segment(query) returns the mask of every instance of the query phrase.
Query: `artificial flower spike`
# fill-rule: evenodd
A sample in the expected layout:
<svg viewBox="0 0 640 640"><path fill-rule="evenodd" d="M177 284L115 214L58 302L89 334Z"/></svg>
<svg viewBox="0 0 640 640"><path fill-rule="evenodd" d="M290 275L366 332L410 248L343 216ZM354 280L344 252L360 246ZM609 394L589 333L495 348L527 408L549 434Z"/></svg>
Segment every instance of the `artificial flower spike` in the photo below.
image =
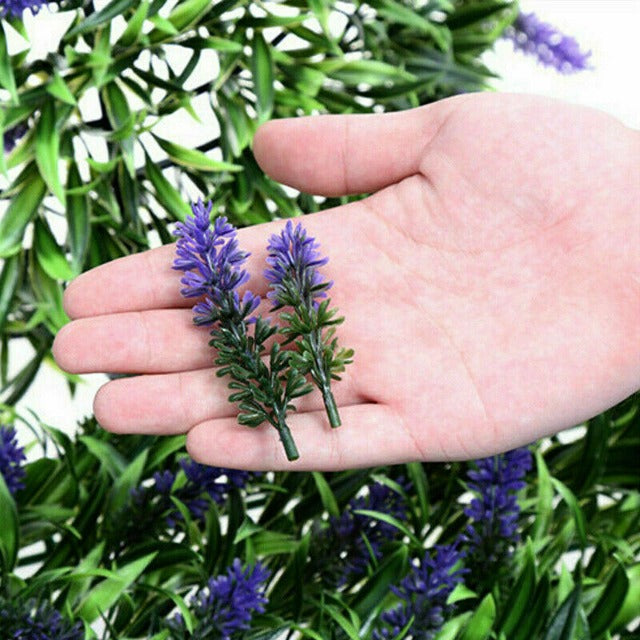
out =
<svg viewBox="0 0 640 640"><path fill-rule="evenodd" d="M203 298L193 307L196 325L212 327L210 344L219 351L215 363L220 366L216 375L232 377L229 388L236 390L229 397L230 402L238 402L241 412L238 416L238 423L252 427L268 422L277 430L289 461L298 459L299 453L285 418L288 411L295 409L291 400L310 392L312 388L298 370L290 365L291 352L281 349L276 340L272 344L268 359L263 359L266 341L277 332L277 327L260 317L251 317L261 299L247 290L241 299L237 289L249 280L249 275L243 266L249 254L239 249L236 230L224 217L216 218L212 226L210 222L211 202L206 207L200 199L192 208L193 216L188 216L184 223L178 223L174 234L178 237L176 258L173 268L186 272L181 281L184 286L181 292L185 297Z"/></svg>
<svg viewBox="0 0 640 640"><path fill-rule="evenodd" d="M336 315L336 309L329 309L330 300L326 298L326 291L332 286L332 282L324 280L317 269L328 262L328 258L320 256L318 244L313 237L308 236L300 223L294 227L290 219L281 233L272 235L269 241L267 263L270 268L265 271L265 277L269 282L272 290L266 295L273 303L273 309L290 308L279 316L287 324L279 330L288 343L294 341L298 351L293 356L293 365L305 374L309 373L315 385L320 389L330 424L334 428L340 426L341 422L336 403L331 388L331 379L340 379L339 375L352 360L353 349L338 349L334 327L345 319Z"/></svg>

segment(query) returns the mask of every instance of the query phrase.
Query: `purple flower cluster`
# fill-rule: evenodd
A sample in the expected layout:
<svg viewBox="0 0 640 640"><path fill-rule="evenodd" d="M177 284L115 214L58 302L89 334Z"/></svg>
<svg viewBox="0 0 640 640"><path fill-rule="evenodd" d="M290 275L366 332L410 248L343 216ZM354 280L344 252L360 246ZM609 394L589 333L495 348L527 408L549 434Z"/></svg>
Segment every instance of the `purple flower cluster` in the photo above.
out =
<svg viewBox="0 0 640 640"><path fill-rule="evenodd" d="M249 254L239 249L236 229L223 217L216 218L212 228L210 223L211 203L206 206L200 200L192 206L193 216L188 216L184 223L177 224L174 234L178 239L176 249L177 257L172 268L186 272L181 281L184 287L181 291L182 295L188 298L204 297L203 300L194 306L195 320L197 324L206 326L214 324L222 315L243 320L257 308L261 299L247 290L241 300L236 289L250 280L248 272L242 268Z"/></svg>
<svg viewBox="0 0 640 640"><path fill-rule="evenodd" d="M535 55L539 61L544 65L553 67L563 73L576 72L588 68L588 59L591 53L582 51L579 45L574 38L562 34L553 26L543 22L533 13L524 14L520 13L512 26L508 28L505 34L513 43L516 50Z"/></svg>
<svg viewBox="0 0 640 640"><path fill-rule="evenodd" d="M267 264L272 268L265 270L264 276L271 285L271 290L267 295L276 309L286 305L295 306L301 301L310 306L319 298L326 297L326 290L332 286L332 282L325 281L316 269L328 263L328 258L322 257L318 250L320 245L308 235L300 223L294 227L290 219L280 234L274 234L270 237L267 248L268 252Z"/></svg>
<svg viewBox="0 0 640 640"><path fill-rule="evenodd" d="M256 613L263 613L268 600L265 594L265 583L271 574L259 563L252 567L243 568L241 561L237 557L225 575L210 578L206 587L197 592L190 604L196 622L192 634L187 635L186 627L182 616L178 614L171 620L167 622L167 627L173 632L171 637L180 639L188 637L193 640L207 640L213 638L217 640L239 640L246 636L242 633L250 629L252 617Z"/></svg>
<svg viewBox="0 0 640 640"><path fill-rule="evenodd" d="M384 626L374 631L373 640L389 640L398 636L401 630L405 628L413 618L406 635L414 640L431 640L441 628L450 609L446 602L456 585L462 582L465 569L456 566L460 563L462 556L454 544L446 546L437 546L433 558L428 551L419 564L413 565L409 573L402 581L399 587L391 587L392 591L402 601L398 606L382 614L381 621Z"/></svg>
<svg viewBox="0 0 640 640"><path fill-rule="evenodd" d="M171 500L172 496L184 503L194 520L203 521L209 508L210 502L206 495L218 505L222 505L226 500L230 492L235 488L243 488L251 477L251 473L246 471L202 465L191 460L182 459L180 465L186 476L187 480L185 484L172 492L172 488L176 479L176 474L170 471L156 472L153 476L154 484L149 487L138 487L132 491L132 500L135 505L143 505L156 496L160 499L160 508L170 511L166 521L169 526L174 526L180 517Z"/></svg>
<svg viewBox="0 0 640 640"><path fill-rule="evenodd" d="M316 544L317 548L322 550L322 571L325 582L335 587L343 586L352 579L364 576L372 561L381 559L384 544L398 537L399 530L391 524L358 512L362 510L375 511L391 516L400 521L406 520L406 504L403 496L382 483L375 483L369 487L368 495L354 498L349 502L341 515L330 517L329 527L320 534ZM326 563L326 556L337 558L337 563Z"/></svg>
<svg viewBox="0 0 640 640"><path fill-rule="evenodd" d="M25 488L22 482L26 473L22 464L26 459L23 448L18 445L15 428L8 426L0 425L0 472L11 494L15 495L19 489Z"/></svg>
<svg viewBox="0 0 640 640"><path fill-rule="evenodd" d="M4 152L7 154L11 152L28 130L28 125L25 123L20 123L9 129L4 131L3 135L4 145Z"/></svg>
<svg viewBox="0 0 640 640"><path fill-rule="evenodd" d="M48 602L38 602L31 600L24 602L13 599L9 601L0 598L0 637L10 640L82 640L85 636L83 627L80 622L73 624L64 619L58 611L54 610Z"/></svg>
<svg viewBox="0 0 640 640"><path fill-rule="evenodd" d="M463 511L471 520L461 540L466 546L466 563L474 569L475 578L479 578L500 568L511 553L513 545L519 541L518 524L520 510L516 493L527 485L523 479L532 466L532 457L529 450L523 447L498 455L474 461L475 469L468 471L468 488L477 495Z"/></svg>
<svg viewBox="0 0 640 640"><path fill-rule="evenodd" d="M8 17L21 18L24 10L29 9L33 15L37 14L42 6L47 3L43 0L0 0L0 18Z"/></svg>

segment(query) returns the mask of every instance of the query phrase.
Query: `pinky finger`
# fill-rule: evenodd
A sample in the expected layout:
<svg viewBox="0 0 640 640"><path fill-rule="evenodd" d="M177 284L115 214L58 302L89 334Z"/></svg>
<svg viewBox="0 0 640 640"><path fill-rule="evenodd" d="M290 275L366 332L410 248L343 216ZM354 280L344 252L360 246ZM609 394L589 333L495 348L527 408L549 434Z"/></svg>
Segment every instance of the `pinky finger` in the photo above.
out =
<svg viewBox="0 0 640 640"><path fill-rule="evenodd" d="M402 421L394 410L387 406L378 404L362 404L340 407L343 425L336 429L330 429L324 411L314 411L291 415L287 420L301 457L293 462L288 461L276 430L267 425L252 429L238 425L236 418L222 418L201 423L190 430L187 436L187 450L193 459L203 464L232 468L252 470L331 471L404 462L421 458L413 439L403 426Z"/></svg>

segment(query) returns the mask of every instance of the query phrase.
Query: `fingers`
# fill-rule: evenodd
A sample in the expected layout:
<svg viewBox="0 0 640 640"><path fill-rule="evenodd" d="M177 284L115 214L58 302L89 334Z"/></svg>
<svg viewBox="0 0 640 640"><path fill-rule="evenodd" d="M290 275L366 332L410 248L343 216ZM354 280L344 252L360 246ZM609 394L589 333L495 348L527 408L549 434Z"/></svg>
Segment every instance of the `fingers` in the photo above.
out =
<svg viewBox="0 0 640 640"><path fill-rule="evenodd" d="M209 335L207 329L194 326L190 309L170 309L116 314L81 319L65 326L58 333L53 344L53 354L59 365L67 371L74 373L108 372L113 373L141 373L177 371L205 367L212 363L212 350L208 347Z"/></svg>
<svg viewBox="0 0 640 640"><path fill-rule="evenodd" d="M162 435L184 434L195 425L214 419L228 418L234 420L238 412L236 405L229 402L228 397L232 391L228 387L229 378L218 378L212 368L160 375L148 375L113 380L100 388L94 402L94 412L100 425L110 431L121 433L134 433ZM341 381L333 385L333 393L338 405L354 404L362 400L353 390L353 379L345 375ZM300 412L319 411L323 408L321 393L315 391L295 401L295 405Z"/></svg>
<svg viewBox="0 0 640 640"><path fill-rule="evenodd" d="M373 192L418 172L424 150L451 110L455 99L442 101L421 108L394 113L357 115L323 115L271 121L259 128L254 138L253 152L262 169L274 179L306 192L331 196Z"/></svg>
<svg viewBox="0 0 640 640"><path fill-rule="evenodd" d="M238 425L234 418L225 418L204 422L191 429L187 436L187 450L192 458L203 464L251 470L320 470L329 471L410 461L420 459L412 437L405 429L397 413L386 405L370 404L360 404L340 408L343 426L332 430L323 411L315 411L290 415L287 420L301 457L293 463L287 460L276 430L268 424L252 429Z"/></svg>

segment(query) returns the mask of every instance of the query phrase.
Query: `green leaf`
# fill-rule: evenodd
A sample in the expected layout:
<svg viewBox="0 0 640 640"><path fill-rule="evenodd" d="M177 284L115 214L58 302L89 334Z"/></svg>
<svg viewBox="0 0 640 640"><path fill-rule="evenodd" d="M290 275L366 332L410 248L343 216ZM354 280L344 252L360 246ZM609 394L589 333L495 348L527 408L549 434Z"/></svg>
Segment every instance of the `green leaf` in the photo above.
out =
<svg viewBox="0 0 640 640"><path fill-rule="evenodd" d="M168 19L171 22L178 32L183 32L196 22L208 11L211 6L211 0L187 0L179 3L169 16Z"/></svg>
<svg viewBox="0 0 640 640"><path fill-rule="evenodd" d="M381 2L373 2L372 4L377 10L378 14L395 24L403 24L416 30L421 32L426 36L432 39L435 44L442 50L450 49L449 34L448 30L441 25L430 21L412 9L392 0L384 0Z"/></svg>
<svg viewBox="0 0 640 640"><path fill-rule="evenodd" d="M402 522L396 518L385 513L366 509L358 509L353 511L354 514L364 515L391 525L408 537L409 537L412 542L418 546L420 546L421 542L411 530Z"/></svg>
<svg viewBox="0 0 640 640"><path fill-rule="evenodd" d="M136 587L149 590L153 592L161 594L166 600L171 600L178 609L183 620L187 631L189 634L193 634L194 624L194 617L183 598L167 589L146 583L142 582L137 582Z"/></svg>
<svg viewBox="0 0 640 640"><path fill-rule="evenodd" d="M82 271L88 249L90 236L90 219L88 199L85 194L75 193L75 189L80 191L83 185L76 163L72 161L68 173L66 206L65 210L68 231L67 240L71 253L71 263L74 276Z"/></svg>
<svg viewBox="0 0 640 640"><path fill-rule="evenodd" d="M420 511L418 531L427 523L430 512L430 508L428 495L429 491L428 480L422 463L418 462L413 462L406 465L408 475L413 486L413 490L418 498L418 504Z"/></svg>
<svg viewBox="0 0 640 640"><path fill-rule="evenodd" d="M322 473L318 472L312 472L312 476L321 499L324 509L328 512L330 516L335 516L337 517L341 514L335 497L326 479Z"/></svg>
<svg viewBox="0 0 640 640"><path fill-rule="evenodd" d="M584 515L578 504L576 497L570 489L556 478L551 477L551 481L555 489L561 496L568 506L572 514L574 519L579 540L582 550L586 547L587 542L586 535L586 525Z"/></svg>
<svg viewBox="0 0 640 640"><path fill-rule="evenodd" d="M0 335L4 327L19 280L20 270L20 255L15 255L5 259L0 276Z"/></svg>
<svg viewBox="0 0 640 640"><path fill-rule="evenodd" d="M551 478L543 456L540 450L536 450L535 454L537 470L538 486L536 505L536 517L534 527L533 540L540 540L547 534L551 520L553 511L553 507L552 503L553 497L553 488L551 482Z"/></svg>
<svg viewBox="0 0 640 640"><path fill-rule="evenodd" d="M515 640L530 640L538 637L538 633L547 615L550 586L549 576L544 573L536 587L532 600L528 604L525 614L519 621L517 626L509 637Z"/></svg>
<svg viewBox="0 0 640 640"><path fill-rule="evenodd" d="M484 640L489 637L492 628L496 618L496 606L492 594L487 594L483 599L469 620L459 640Z"/></svg>
<svg viewBox="0 0 640 640"><path fill-rule="evenodd" d="M388 82L405 81L415 81L416 79L413 75L393 65L377 60L359 60L329 59L316 63L316 68L323 73L348 85L367 84L377 86Z"/></svg>
<svg viewBox="0 0 640 640"><path fill-rule="evenodd" d="M131 491L139 485L146 465L148 453L149 449L144 449L126 468L120 476L116 478L113 484L112 491L109 503L109 509L111 513L117 513L124 505L131 493Z"/></svg>
<svg viewBox="0 0 640 640"><path fill-rule="evenodd" d="M0 21L0 85L10 93L12 102L17 105L19 102L16 85L11 62L7 47L7 42L4 28L4 24Z"/></svg>
<svg viewBox="0 0 640 640"><path fill-rule="evenodd" d="M181 46L191 48L198 50L205 49L211 49L228 53L237 53L242 51L243 47L242 43L216 36L211 36L205 37L199 36L195 36L179 42ZM221 93L219 97L223 96Z"/></svg>
<svg viewBox="0 0 640 640"><path fill-rule="evenodd" d="M135 176L135 166L133 154L134 140L134 118L129 107L127 100L123 92L115 82L109 82L103 89L102 93L105 103L109 120L118 139L123 152L123 156L130 176Z"/></svg>
<svg viewBox="0 0 640 640"><path fill-rule="evenodd" d="M640 563L637 563L627 569L627 577L629 581L629 589L616 617L611 626L612 629L617 630L640 617Z"/></svg>
<svg viewBox="0 0 640 640"><path fill-rule="evenodd" d="M67 41L78 35L91 31L95 31L97 27L109 22L114 18L123 14L132 7L135 6L138 0L114 0L99 11L90 15L79 21L76 26L66 33L63 40Z"/></svg>
<svg viewBox="0 0 640 640"><path fill-rule="evenodd" d="M108 471L112 478L117 479L123 473L127 466L126 460L122 456L110 443L100 440L92 436L85 435L78 438L101 463L106 470Z"/></svg>
<svg viewBox="0 0 640 640"><path fill-rule="evenodd" d="M39 260L35 257L35 252L31 252L29 258L29 275L34 294L39 305L45 312L45 316L44 323L53 334L70 321L63 308L63 292L61 283L56 279L52 278L42 267Z"/></svg>
<svg viewBox="0 0 640 640"><path fill-rule="evenodd" d="M273 63L269 47L266 43L262 34L260 31L256 31L252 43L252 49L251 68L256 99L256 109L258 113L258 119L259 123L267 121L271 116L273 110L274 100L274 74Z"/></svg>
<svg viewBox="0 0 640 640"><path fill-rule="evenodd" d="M191 214L191 208L180 194L164 176L161 170L157 168L149 156L145 153L145 168L146 174L155 189L154 194L159 204L163 206L166 211L171 214L174 219L184 221L187 215Z"/></svg>
<svg viewBox="0 0 640 640"><path fill-rule="evenodd" d="M15 502L4 480L4 476L0 472L0 522L3 526L0 526L0 560L2 564L2 575L7 574L11 572L16 562L19 546L18 514Z"/></svg>
<svg viewBox="0 0 640 640"><path fill-rule="evenodd" d="M328 614L347 635L350 640L360 640L360 636L357 629L352 622L347 619L337 608L331 605L319 605L322 607L322 611Z"/></svg>
<svg viewBox="0 0 640 640"><path fill-rule="evenodd" d="M629 580L624 569L620 564L616 564L616 566L599 598L594 607L588 616L588 622L592 636L596 637L604 633L611 628L612 624L619 612L629 589Z"/></svg>
<svg viewBox="0 0 640 640"><path fill-rule="evenodd" d="M205 172L214 172L227 171L231 172L244 170L242 166L222 161L215 160L200 151L186 148L154 135L154 138L173 161L188 168L199 170Z"/></svg>
<svg viewBox="0 0 640 640"><path fill-rule="evenodd" d="M93 622L102 614L107 612L119 599L130 585L141 575L156 556L158 552L153 552L110 572L110 577L98 583L89 593L79 607L77 612L78 616L87 622Z"/></svg>
<svg viewBox="0 0 640 640"><path fill-rule="evenodd" d="M61 204L65 203L64 190L61 183L58 168L60 136L53 100L48 99L42 108L40 117L36 127L35 142L35 151L36 161L41 175L52 193L57 197Z"/></svg>
<svg viewBox="0 0 640 640"><path fill-rule="evenodd" d="M33 247L38 261L43 269L51 278L61 280L69 280L73 278L75 274L69 265L62 249L57 243L45 219L37 219L34 226L34 242Z"/></svg>
<svg viewBox="0 0 640 640"><path fill-rule="evenodd" d="M564 601L551 620L544 636L543 640L565 640L574 638L578 618L578 614L582 592L582 582L579 581L569 595Z"/></svg>
<svg viewBox="0 0 640 640"><path fill-rule="evenodd" d="M514 586L504 607L502 618L498 626L499 631L503 632L506 638L510 638L522 619L527 616L534 591L535 585L535 569L533 559L528 555L526 563Z"/></svg>
<svg viewBox="0 0 640 640"><path fill-rule="evenodd" d="M142 30L144 22L147 17L149 8L149 0L142 0L129 21L125 30L120 37L117 44L127 47L137 42Z"/></svg>
<svg viewBox="0 0 640 640"><path fill-rule="evenodd" d="M407 546L404 545L386 557L358 591L351 605L357 614L363 619L368 619L377 612L391 585L397 584L405 572L409 555Z"/></svg>
<svg viewBox="0 0 640 640"><path fill-rule="evenodd" d="M0 259L19 252L25 229L37 212L39 206L46 192L46 185L32 163L23 173L26 179L18 193L12 199L3 217L0 218Z"/></svg>
<svg viewBox="0 0 640 640"><path fill-rule="evenodd" d="M61 101L72 106L76 106L77 102L75 97L67 85L56 69L51 80L47 86L47 92L54 97L58 98Z"/></svg>

